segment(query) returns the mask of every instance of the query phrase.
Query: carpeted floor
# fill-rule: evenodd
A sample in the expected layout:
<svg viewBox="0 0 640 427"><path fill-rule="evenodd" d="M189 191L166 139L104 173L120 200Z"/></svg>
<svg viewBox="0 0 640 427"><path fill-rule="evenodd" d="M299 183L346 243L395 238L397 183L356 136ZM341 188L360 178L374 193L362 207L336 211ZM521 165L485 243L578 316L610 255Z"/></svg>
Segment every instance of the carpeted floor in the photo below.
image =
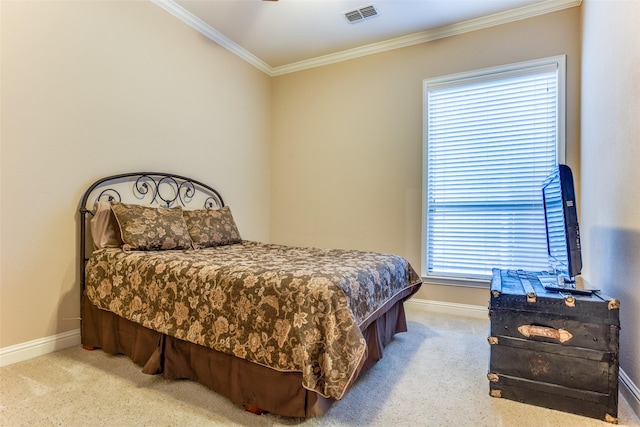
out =
<svg viewBox="0 0 640 427"><path fill-rule="evenodd" d="M467 426L570 427L609 426L606 422L500 399L491 398L488 394L487 370L489 349L487 343L488 321L432 313L417 304L407 304L410 332L398 335L385 351L385 357L356 384L324 417L307 420L283 418L270 414L259 416L248 413L226 399L191 381L167 381L159 377L142 374L139 368L123 356L112 356L99 351L88 352L76 347L0 368L0 426L216 426ZM620 395L619 426L640 426L640 421Z"/></svg>

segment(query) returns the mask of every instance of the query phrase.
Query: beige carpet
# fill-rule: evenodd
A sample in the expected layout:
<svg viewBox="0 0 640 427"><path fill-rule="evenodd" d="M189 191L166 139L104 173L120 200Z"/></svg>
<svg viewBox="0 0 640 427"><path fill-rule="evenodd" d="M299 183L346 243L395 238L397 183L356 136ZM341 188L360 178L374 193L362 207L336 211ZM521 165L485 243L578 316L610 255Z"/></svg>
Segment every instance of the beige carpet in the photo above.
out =
<svg viewBox="0 0 640 427"><path fill-rule="evenodd" d="M248 413L224 398L191 381L168 381L156 376L145 375L125 357L108 355L100 351L87 352L77 347L0 368L0 426L213 426L217 425L246 426L461 426L583 427L612 425L597 420L490 397L486 378L489 348L487 342L488 321L430 313L417 304L409 304L407 310L410 331L397 336L385 351L385 357L370 371L323 417L309 420L289 419L268 414L259 416ZM621 426L640 426L640 421L620 395L619 421Z"/></svg>

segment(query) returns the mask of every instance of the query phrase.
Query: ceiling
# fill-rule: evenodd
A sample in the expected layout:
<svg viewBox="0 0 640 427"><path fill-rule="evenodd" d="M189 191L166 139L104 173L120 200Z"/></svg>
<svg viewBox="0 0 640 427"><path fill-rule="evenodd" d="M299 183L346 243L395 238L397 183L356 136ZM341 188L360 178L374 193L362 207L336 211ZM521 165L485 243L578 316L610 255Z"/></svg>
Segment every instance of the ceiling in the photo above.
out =
<svg viewBox="0 0 640 427"><path fill-rule="evenodd" d="M249 0L151 0L215 41L247 60L270 75L275 75L417 43L542 14L579 5L581 0L282 0L275 1ZM374 6L376 15L350 23L344 13L361 9L367 6Z"/></svg>

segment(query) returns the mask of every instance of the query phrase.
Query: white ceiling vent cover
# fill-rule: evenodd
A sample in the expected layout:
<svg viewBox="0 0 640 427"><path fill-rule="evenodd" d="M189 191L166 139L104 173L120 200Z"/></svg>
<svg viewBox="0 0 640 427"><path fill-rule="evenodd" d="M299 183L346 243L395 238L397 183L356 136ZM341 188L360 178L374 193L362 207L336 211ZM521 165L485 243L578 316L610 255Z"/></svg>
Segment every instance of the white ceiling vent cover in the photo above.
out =
<svg viewBox="0 0 640 427"><path fill-rule="evenodd" d="M349 23L353 23L357 22L377 16L378 14L377 10L375 9L373 5L368 5L370 6L365 6L355 10L349 11L344 13L345 17Z"/></svg>

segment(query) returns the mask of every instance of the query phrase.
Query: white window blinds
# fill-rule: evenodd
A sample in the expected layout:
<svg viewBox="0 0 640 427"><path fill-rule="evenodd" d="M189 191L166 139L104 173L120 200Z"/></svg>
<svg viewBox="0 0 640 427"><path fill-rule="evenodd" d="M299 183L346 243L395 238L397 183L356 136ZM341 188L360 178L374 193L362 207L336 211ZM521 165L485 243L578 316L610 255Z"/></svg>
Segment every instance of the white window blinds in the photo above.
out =
<svg viewBox="0 0 640 427"><path fill-rule="evenodd" d="M557 56L546 63L537 63L510 69L425 81L426 116L425 121L425 209L423 273L429 276L468 278L490 277L492 267L541 271L548 267L541 183L558 162L557 152L564 147L562 111L564 103L564 82L559 82L559 77L564 71L564 62L559 68Z"/></svg>

